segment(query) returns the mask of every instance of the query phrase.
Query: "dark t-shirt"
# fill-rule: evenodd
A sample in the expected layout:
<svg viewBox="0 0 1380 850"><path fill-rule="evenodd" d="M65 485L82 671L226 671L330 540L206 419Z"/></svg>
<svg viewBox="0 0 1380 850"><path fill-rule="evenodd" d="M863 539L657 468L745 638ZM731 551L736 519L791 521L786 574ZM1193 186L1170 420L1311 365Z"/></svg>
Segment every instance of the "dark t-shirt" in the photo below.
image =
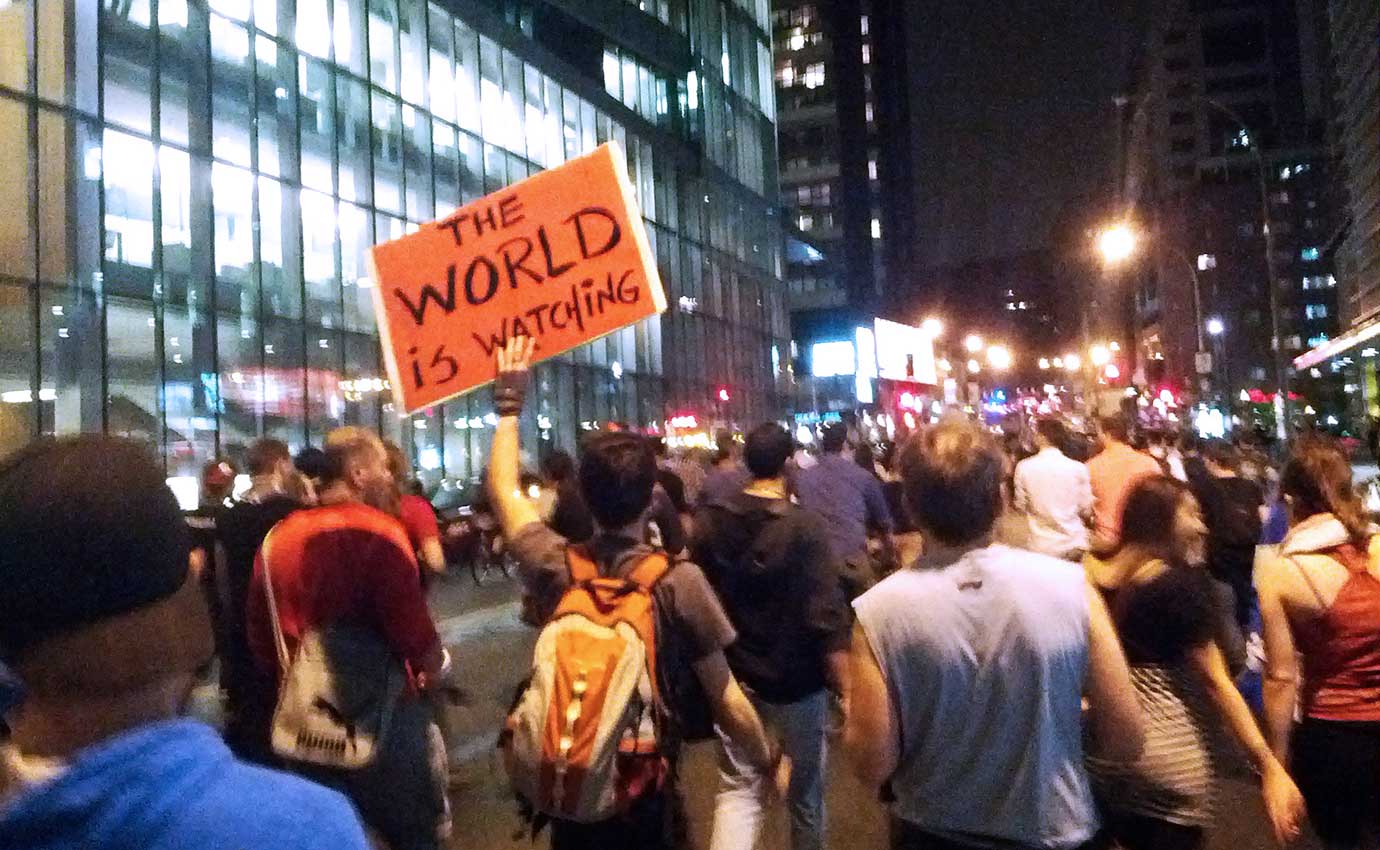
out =
<svg viewBox="0 0 1380 850"><path fill-rule="evenodd" d="M1184 662L1190 650L1213 641L1218 635L1222 616L1210 575L1201 569L1186 567L1169 567L1147 581L1104 592L1129 662L1134 665L1161 664L1171 666Z"/></svg>
<svg viewBox="0 0 1380 850"><path fill-rule="evenodd" d="M693 562L677 561L652 591L656 615L657 666L660 691L672 718L680 723L679 736L693 738L707 735L708 702L693 670L693 664L732 645L738 635L701 570ZM519 530L510 543L510 551L516 560L524 590L543 620L553 612L571 582L565 553L570 542L543 523L534 522ZM633 569L645 556L656 550L644 544L623 538L599 536L588 543L594 561L605 574L623 576Z"/></svg>
<svg viewBox="0 0 1380 850"><path fill-rule="evenodd" d="M761 698L772 703L796 702L826 687L826 653L846 649L850 638L851 616L839 579L839 569L818 516L786 501L741 494L701 509L696 518L692 554L721 598L740 639L726 653L734 673Z"/></svg>
<svg viewBox="0 0 1380 850"><path fill-rule="evenodd" d="M225 597L224 614L220 624L222 653L220 673L221 687L225 690L228 710L227 741L238 756L264 762L268 756L268 728L276 693L276 683L255 665L248 643L246 628L246 600L254 568L254 559L262 542L274 525L302 506L293 499L281 493L256 501L242 501L223 512L218 523L218 538L224 557L217 567L225 571L220 581Z"/></svg>

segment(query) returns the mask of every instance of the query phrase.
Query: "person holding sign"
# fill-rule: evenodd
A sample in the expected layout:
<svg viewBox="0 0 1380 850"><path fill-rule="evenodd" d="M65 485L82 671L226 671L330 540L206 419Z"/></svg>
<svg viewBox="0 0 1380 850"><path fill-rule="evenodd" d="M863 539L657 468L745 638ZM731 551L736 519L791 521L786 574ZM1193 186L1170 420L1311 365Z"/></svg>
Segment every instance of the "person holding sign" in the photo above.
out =
<svg viewBox="0 0 1380 850"><path fill-rule="evenodd" d="M789 779L789 763L768 739L756 711L728 667L724 651L738 636L700 568L687 560L671 563L651 588L656 640L647 648L655 669L656 748L669 768L665 775L638 789L621 815L593 824L553 816L552 850L583 848L653 850L677 846L669 811L680 812L674 782L680 740L695 731L686 728L686 719L707 712L755 769L775 778L778 795ZM548 618L572 586L571 543L542 522L535 506L519 493L519 422L535 340L517 336L497 352L497 424L492 445L487 479L494 506L525 592ZM624 432L594 434L585 444L577 469L580 486L596 525L595 537L574 557L589 557L601 577L627 578L658 552L642 543L657 472L653 449L645 438ZM620 782L624 777L591 774L583 782Z"/></svg>

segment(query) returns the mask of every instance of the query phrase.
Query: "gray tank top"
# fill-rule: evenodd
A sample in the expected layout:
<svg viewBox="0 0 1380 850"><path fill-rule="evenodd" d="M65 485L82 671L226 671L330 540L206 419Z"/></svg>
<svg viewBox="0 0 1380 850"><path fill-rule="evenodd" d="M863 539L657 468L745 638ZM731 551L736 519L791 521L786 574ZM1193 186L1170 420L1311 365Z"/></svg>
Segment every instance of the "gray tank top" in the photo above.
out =
<svg viewBox="0 0 1380 850"><path fill-rule="evenodd" d="M854 602L858 618L878 659L899 717L900 759L893 781L894 815L922 829L968 843L997 847L1016 845L1064 850L1088 842L1099 826L1085 768L1081 730L1081 700L1088 669L1088 610L1084 575L1079 565L1000 545L970 552L951 566L933 569L919 565L893 574Z"/></svg>

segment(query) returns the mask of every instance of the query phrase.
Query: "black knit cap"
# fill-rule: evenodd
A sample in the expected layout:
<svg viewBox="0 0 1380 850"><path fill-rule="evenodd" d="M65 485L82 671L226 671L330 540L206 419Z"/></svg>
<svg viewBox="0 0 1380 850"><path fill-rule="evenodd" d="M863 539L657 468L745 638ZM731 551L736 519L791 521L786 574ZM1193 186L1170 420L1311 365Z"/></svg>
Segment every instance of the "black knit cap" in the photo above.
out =
<svg viewBox="0 0 1380 850"><path fill-rule="evenodd" d="M190 534L161 468L144 444L116 437L83 435L38 441L0 460L0 656L12 658L47 639L142 607L171 596L187 582Z"/></svg>

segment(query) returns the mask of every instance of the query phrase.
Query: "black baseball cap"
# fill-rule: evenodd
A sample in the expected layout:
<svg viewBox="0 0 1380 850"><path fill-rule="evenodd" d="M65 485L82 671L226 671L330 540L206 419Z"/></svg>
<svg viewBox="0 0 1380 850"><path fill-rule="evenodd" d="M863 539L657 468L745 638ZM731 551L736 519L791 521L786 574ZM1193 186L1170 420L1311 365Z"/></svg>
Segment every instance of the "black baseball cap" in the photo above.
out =
<svg viewBox="0 0 1380 850"><path fill-rule="evenodd" d="M212 655L207 605L189 567L190 535L176 499L165 483L163 470L143 443L95 434L37 441L0 461L0 658L9 663L32 690L47 683L117 685L196 668Z"/></svg>

